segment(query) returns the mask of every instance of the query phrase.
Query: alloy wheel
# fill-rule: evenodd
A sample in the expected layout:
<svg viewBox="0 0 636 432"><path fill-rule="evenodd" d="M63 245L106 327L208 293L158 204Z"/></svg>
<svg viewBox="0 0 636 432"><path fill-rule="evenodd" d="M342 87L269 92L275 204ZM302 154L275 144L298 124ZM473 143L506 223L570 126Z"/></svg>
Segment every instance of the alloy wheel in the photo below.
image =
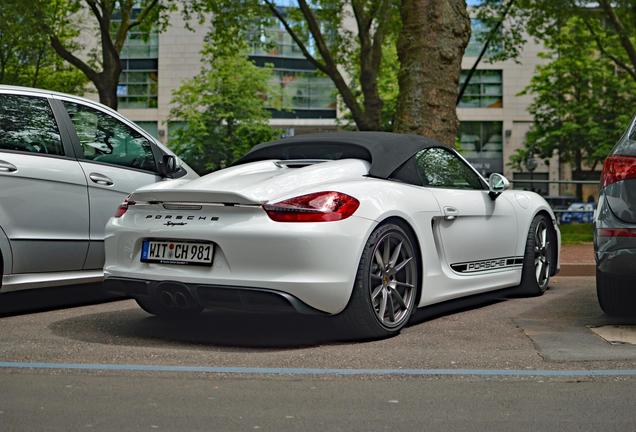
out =
<svg viewBox="0 0 636 432"><path fill-rule="evenodd" d="M548 282L550 270L550 265L548 251L549 251L548 228L544 221L540 221L537 225L535 233L534 261L536 281L540 288L544 288Z"/></svg>
<svg viewBox="0 0 636 432"><path fill-rule="evenodd" d="M416 294L417 272L416 261L410 241L400 233L389 232L376 243L373 253L374 258L370 270L370 275L371 301L377 318L384 327L393 328L400 326L408 319L413 309Z"/></svg>

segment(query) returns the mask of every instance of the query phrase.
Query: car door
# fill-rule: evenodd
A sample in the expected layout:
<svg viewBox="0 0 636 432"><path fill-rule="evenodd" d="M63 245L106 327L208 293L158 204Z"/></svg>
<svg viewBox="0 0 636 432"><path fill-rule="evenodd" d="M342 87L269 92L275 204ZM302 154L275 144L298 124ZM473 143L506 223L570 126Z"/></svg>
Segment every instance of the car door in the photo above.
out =
<svg viewBox="0 0 636 432"><path fill-rule="evenodd" d="M12 268L4 271L15 274L71 271L82 270L86 256L89 240L89 211L86 179L64 130L59 128L49 101L46 97L27 94L0 93L0 226L8 238L12 254Z"/></svg>
<svg viewBox="0 0 636 432"><path fill-rule="evenodd" d="M80 165L84 172L88 186L88 195L90 206L90 245L84 269L95 269L102 268L104 260L104 245L105 225L123 199L130 193L138 188L162 180L157 171L157 166L153 142L139 130L122 121L104 110L74 101L62 101L72 124L72 137L79 155Z"/></svg>
<svg viewBox="0 0 636 432"><path fill-rule="evenodd" d="M424 185L432 191L442 211L442 216L435 221L434 232L443 250L446 261L455 272L467 275L481 273L485 271L496 271L521 265L521 257L515 257L517 221L513 205L506 196L502 195L493 200L485 183L475 171L463 160L451 151L444 148L430 148L416 154L416 167Z"/></svg>

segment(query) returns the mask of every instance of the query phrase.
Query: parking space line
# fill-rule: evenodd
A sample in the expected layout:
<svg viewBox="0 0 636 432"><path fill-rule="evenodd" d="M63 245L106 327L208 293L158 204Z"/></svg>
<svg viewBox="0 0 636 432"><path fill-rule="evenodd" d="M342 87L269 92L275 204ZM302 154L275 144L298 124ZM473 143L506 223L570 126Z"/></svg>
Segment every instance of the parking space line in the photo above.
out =
<svg viewBox="0 0 636 432"><path fill-rule="evenodd" d="M627 377L636 376L636 369L607 369L573 370L499 369L350 369L328 368L278 368L256 367L218 367L196 366L157 365L145 364L115 364L20 362L6 361L0 363L0 368L31 369L93 370L100 371L147 372L175 372L229 374L248 375L293 375L316 376L443 376L538 377Z"/></svg>

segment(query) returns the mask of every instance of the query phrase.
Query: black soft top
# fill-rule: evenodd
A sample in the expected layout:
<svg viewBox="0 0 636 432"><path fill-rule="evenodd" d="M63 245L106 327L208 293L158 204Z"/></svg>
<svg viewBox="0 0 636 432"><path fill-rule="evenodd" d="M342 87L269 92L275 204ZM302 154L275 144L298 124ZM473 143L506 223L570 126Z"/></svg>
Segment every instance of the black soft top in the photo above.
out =
<svg viewBox="0 0 636 432"><path fill-rule="evenodd" d="M411 157L421 150L432 147L444 147L440 143L434 140L413 134L400 134L384 132L336 132L330 133L303 134L277 141L259 144L253 147L244 157L237 161L235 165L262 160L273 159L281 160L304 159L329 159L333 160L351 158L367 160L371 163L369 176L380 178L387 178L398 168Z"/></svg>

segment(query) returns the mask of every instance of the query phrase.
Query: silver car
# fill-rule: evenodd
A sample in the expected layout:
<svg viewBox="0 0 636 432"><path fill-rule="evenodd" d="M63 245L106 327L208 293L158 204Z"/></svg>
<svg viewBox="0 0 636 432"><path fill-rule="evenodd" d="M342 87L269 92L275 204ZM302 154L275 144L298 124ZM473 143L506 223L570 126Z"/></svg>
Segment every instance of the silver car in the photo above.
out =
<svg viewBox="0 0 636 432"><path fill-rule="evenodd" d="M118 206L129 193L142 186L168 179L197 177L196 173L145 131L107 107L85 99L43 90L6 86L0 87L0 292L34 288L101 281L103 275L104 247L104 227Z"/></svg>

